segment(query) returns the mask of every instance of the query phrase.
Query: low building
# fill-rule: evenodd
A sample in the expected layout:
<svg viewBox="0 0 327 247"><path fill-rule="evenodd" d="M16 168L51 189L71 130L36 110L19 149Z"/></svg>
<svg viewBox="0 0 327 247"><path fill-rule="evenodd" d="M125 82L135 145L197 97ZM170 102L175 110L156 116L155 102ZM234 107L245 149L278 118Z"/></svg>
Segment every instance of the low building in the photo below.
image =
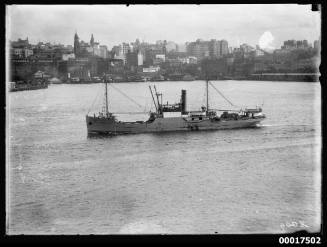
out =
<svg viewBox="0 0 327 247"><path fill-rule="evenodd" d="M36 71L38 72L34 73L34 78L38 79L43 78L50 78L50 75L47 75L45 72L41 71Z"/></svg>
<svg viewBox="0 0 327 247"><path fill-rule="evenodd" d="M25 48L24 50L24 54L25 58L27 58L33 55L33 50L31 49Z"/></svg>
<svg viewBox="0 0 327 247"><path fill-rule="evenodd" d="M147 68L143 68L143 73L154 73L159 71L160 69L160 67L158 66L151 66Z"/></svg>
<svg viewBox="0 0 327 247"><path fill-rule="evenodd" d="M162 60L162 62L165 62L165 54L156 54L155 57L157 59Z"/></svg>
<svg viewBox="0 0 327 247"><path fill-rule="evenodd" d="M68 61L70 59L75 59L75 54L73 53L69 54L62 54L62 60L64 61Z"/></svg>
<svg viewBox="0 0 327 247"><path fill-rule="evenodd" d="M23 58L24 56L24 49L22 48L13 48L12 51L12 55L17 58Z"/></svg>
<svg viewBox="0 0 327 247"><path fill-rule="evenodd" d="M179 62L180 61L184 64L197 64L197 60L198 61L196 57L190 56L183 58L178 58Z"/></svg>

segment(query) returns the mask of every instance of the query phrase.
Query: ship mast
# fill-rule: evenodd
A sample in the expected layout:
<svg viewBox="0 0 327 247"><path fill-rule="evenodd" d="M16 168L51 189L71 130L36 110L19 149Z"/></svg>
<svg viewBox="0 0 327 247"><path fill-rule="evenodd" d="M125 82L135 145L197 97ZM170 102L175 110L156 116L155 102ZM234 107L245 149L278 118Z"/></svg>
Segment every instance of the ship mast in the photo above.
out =
<svg viewBox="0 0 327 247"><path fill-rule="evenodd" d="M208 79L206 79L206 108L207 114L209 111L209 102L208 87Z"/></svg>
<svg viewBox="0 0 327 247"><path fill-rule="evenodd" d="M157 114L158 112L157 106L152 92L152 90L150 84L149 87L152 97L156 110Z"/></svg>
<svg viewBox="0 0 327 247"><path fill-rule="evenodd" d="M161 95L157 92L156 87L154 84L155 93L157 98L158 106L158 113L161 114L162 112L162 101L161 103L160 105L159 98L158 96Z"/></svg>
<svg viewBox="0 0 327 247"><path fill-rule="evenodd" d="M106 113L106 117L110 116L109 115L108 106L108 93L107 84L107 80L105 76L104 75L105 89L105 101Z"/></svg>

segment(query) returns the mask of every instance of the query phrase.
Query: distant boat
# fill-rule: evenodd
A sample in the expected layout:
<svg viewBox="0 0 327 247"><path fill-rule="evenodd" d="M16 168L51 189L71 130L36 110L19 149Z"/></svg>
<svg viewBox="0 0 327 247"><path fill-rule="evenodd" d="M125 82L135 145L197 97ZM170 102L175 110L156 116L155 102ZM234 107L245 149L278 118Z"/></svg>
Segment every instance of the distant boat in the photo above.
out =
<svg viewBox="0 0 327 247"><path fill-rule="evenodd" d="M206 81L206 106L202 106L202 111L186 111L186 90L182 90L181 99L179 103L171 104L163 104L162 99L162 94L157 92L155 85L153 90L150 85L149 87L156 111L149 113L149 119L145 121L126 122L118 121L113 113L109 112L108 103L107 79L106 76L103 80L105 84L105 106L104 111L92 116L86 115L86 119L87 131L89 135L96 134L107 134L111 135L124 134L133 134L151 132L182 131L203 130L217 130L254 127L261 121L265 119L265 115L262 112L262 108L246 109L237 111L227 110L223 110L223 113L219 117L217 113L219 110L210 109L208 101L208 88L209 80Z"/></svg>
<svg viewBox="0 0 327 247"><path fill-rule="evenodd" d="M67 82L67 83L74 84L81 83L81 79L78 77L72 77L68 79Z"/></svg>
<svg viewBox="0 0 327 247"><path fill-rule="evenodd" d="M185 81L193 81L196 79L194 77L188 74L184 75L182 80Z"/></svg>
<svg viewBox="0 0 327 247"><path fill-rule="evenodd" d="M27 81L18 81L10 82L10 92L23 91L28 90L32 90L43 89L48 88L48 77L35 77L31 80Z"/></svg>
<svg viewBox="0 0 327 247"><path fill-rule="evenodd" d="M50 79L49 78L49 83L52 84L60 84L63 82L61 80L55 77L54 77Z"/></svg>
<svg viewBox="0 0 327 247"><path fill-rule="evenodd" d="M158 75L153 77L149 80L152 82L159 81L164 81L165 79L162 75Z"/></svg>

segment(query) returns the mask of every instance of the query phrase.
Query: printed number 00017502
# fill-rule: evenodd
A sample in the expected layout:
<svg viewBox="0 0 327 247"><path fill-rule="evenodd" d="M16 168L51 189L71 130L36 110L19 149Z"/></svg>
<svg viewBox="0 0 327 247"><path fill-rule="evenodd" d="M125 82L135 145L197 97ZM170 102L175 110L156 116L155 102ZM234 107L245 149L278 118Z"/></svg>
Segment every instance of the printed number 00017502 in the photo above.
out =
<svg viewBox="0 0 327 247"><path fill-rule="evenodd" d="M321 238L319 237L280 237L279 239L279 243L282 244L321 244Z"/></svg>

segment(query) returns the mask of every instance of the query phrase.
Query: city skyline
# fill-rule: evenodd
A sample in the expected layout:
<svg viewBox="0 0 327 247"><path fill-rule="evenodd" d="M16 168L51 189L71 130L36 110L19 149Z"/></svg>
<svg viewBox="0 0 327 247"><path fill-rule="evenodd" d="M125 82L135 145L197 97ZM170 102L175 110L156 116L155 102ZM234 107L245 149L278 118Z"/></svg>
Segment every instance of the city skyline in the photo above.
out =
<svg viewBox="0 0 327 247"><path fill-rule="evenodd" d="M244 43L254 46L259 44L261 48L272 49L278 49L285 40L293 39L300 40L308 40L310 44L320 36L320 13L311 11L311 5L282 4L274 5L247 5L244 13L244 5L136 5L127 7L123 5L98 5L86 6L80 5L70 6L54 5L50 6L34 5L17 5L7 6L7 39L11 40L24 39L28 37L31 43L43 41L68 45L73 45L73 35L77 32L81 40L88 42L93 32L96 41L103 45L107 45L110 49L115 45L125 42L129 43L139 39L146 42L154 43L158 40L172 41L178 44L182 44L200 39L206 40L215 39L224 39L228 41L229 46L236 47Z"/></svg>

